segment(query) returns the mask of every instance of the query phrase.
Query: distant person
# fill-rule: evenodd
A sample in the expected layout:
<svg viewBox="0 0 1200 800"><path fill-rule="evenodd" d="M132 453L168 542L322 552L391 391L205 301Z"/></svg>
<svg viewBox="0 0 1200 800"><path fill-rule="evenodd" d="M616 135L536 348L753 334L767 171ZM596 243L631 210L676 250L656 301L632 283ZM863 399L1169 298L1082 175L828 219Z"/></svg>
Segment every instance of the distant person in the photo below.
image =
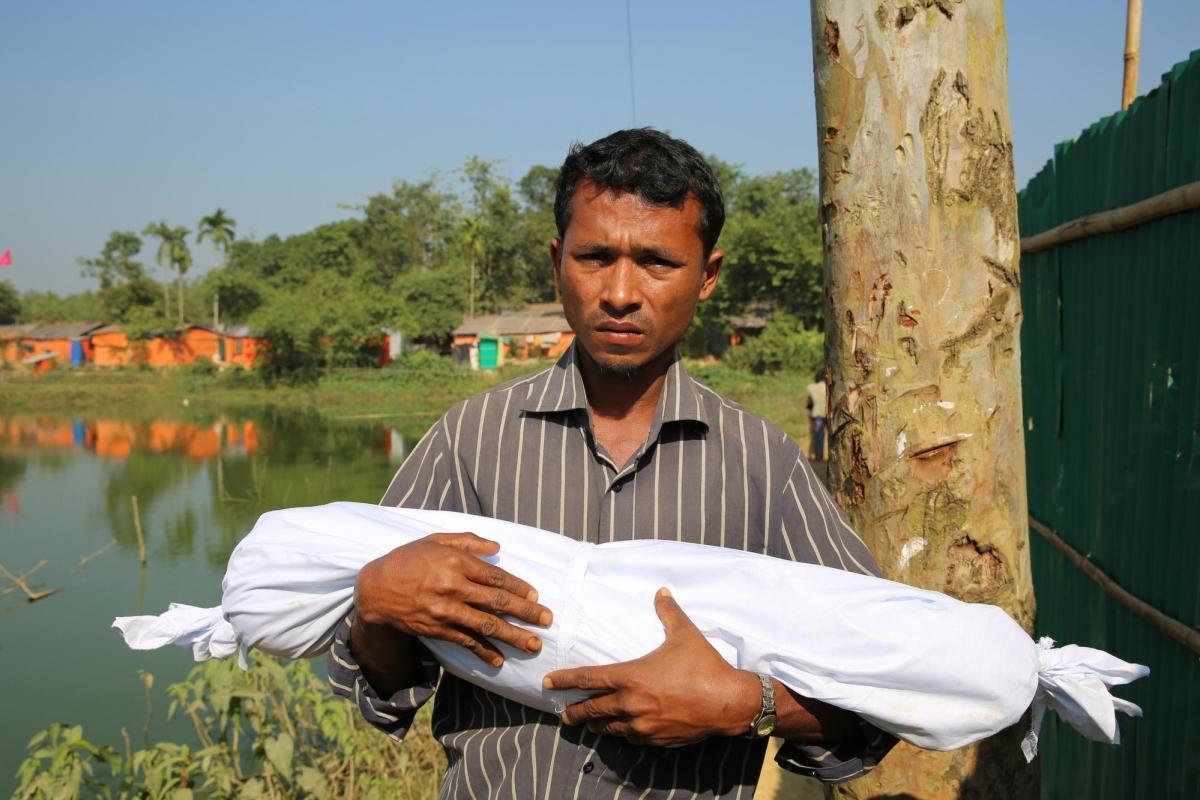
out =
<svg viewBox="0 0 1200 800"><path fill-rule="evenodd" d="M826 371L823 367L814 375L814 382L809 384L806 389L807 398L806 403L809 419L810 445L810 459L818 461L825 461L825 440L827 429L827 394Z"/></svg>
<svg viewBox="0 0 1200 800"><path fill-rule="evenodd" d="M697 309L715 290L724 253L715 246L725 217L722 191L708 163L691 145L650 129L620 131L569 153L558 178L555 212L558 235L550 244L553 273L575 342L555 365L460 402L434 425L408 457L382 498L384 505L465 512L544 528L586 542L658 538L704 543L878 574L877 564L811 469L798 444L774 427L689 376L676 350ZM353 700L366 720L399 741L411 726L418 708L436 694L431 728L449 757L441 798L598 798L624 800L751 797L771 733L785 740L777 759L783 766L833 783L871 770L895 740L853 713L795 694L773 679L733 668L691 626L684 609L661 597L656 606L668 630L663 646L633 662L550 673L550 689L604 687L599 696L568 707L561 718L515 703L441 671L417 635L463 644L488 664L501 664L503 642L511 658L541 648L539 631L559 609L543 606L527 584L480 559L498 546L469 533L444 532L407 544L362 568L356 581L355 608L335 633L328 673L335 692ZM821 608L797 608L795 614L821 615Z"/></svg>

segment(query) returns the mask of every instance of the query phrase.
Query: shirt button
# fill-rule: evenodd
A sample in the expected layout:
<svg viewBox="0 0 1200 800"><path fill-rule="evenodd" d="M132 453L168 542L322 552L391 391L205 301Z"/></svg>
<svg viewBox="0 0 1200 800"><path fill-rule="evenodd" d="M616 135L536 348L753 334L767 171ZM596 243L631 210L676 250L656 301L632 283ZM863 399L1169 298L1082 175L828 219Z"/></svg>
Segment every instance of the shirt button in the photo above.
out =
<svg viewBox="0 0 1200 800"><path fill-rule="evenodd" d="M583 773L590 774L594 769L594 762L586 762L582 769Z"/></svg>
<svg viewBox="0 0 1200 800"><path fill-rule="evenodd" d="M624 483L620 480L616 481L612 487L612 491L616 492L620 492Z"/></svg>

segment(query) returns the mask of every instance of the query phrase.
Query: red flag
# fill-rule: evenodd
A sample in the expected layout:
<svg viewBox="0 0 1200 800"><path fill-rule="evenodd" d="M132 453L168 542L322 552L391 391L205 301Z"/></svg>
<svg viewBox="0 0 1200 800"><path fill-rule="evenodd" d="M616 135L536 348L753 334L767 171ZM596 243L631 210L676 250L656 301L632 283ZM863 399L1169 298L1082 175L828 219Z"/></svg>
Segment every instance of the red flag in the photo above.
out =
<svg viewBox="0 0 1200 800"><path fill-rule="evenodd" d="M2 253L0 253L0 266L9 266L13 264L11 252L10 250L6 250Z"/></svg>

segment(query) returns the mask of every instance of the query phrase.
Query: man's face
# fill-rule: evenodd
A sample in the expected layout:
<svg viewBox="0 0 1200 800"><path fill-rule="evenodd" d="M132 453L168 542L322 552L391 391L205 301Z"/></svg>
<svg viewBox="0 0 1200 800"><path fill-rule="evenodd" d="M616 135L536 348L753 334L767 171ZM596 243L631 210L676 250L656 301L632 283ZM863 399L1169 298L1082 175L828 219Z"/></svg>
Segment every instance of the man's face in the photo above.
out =
<svg viewBox="0 0 1200 800"><path fill-rule="evenodd" d="M566 318L576 334L577 341L601 370L630 376L676 345L690 324L698 301L708 299L717 284L723 254L717 249L706 257L698 226L702 217L700 202L690 196L680 209L649 204L634 194L601 190L589 182L580 182L572 198L570 221L563 237L552 242L551 253Z"/></svg>

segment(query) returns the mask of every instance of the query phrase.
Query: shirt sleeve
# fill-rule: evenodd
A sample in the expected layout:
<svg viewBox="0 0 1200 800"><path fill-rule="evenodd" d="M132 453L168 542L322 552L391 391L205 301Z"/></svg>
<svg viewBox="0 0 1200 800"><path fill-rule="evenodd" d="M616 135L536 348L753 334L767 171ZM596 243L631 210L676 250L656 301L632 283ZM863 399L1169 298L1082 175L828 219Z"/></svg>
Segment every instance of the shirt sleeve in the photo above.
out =
<svg viewBox="0 0 1200 800"><path fill-rule="evenodd" d="M868 549L818 478L809 462L797 448L796 460L784 487L780 505L780 529L783 544L772 548L788 558L880 577L879 567ZM783 768L828 783L837 783L859 777L874 768L897 742L897 738L858 718L859 736L851 741L833 744L784 742L776 756L776 763Z"/></svg>
<svg viewBox="0 0 1200 800"><path fill-rule="evenodd" d="M334 694L354 702L367 722L397 740L405 737L418 709L433 696L440 674L440 667L424 647L420 647L422 678L416 685L401 688L389 697L381 696L365 677L348 644L355 614L353 609L336 631L327 660L330 684ZM455 490L452 457L445 433L446 421L444 416L426 433L400 467L384 495L380 505L425 509L459 510L460 493Z"/></svg>
<svg viewBox="0 0 1200 800"><path fill-rule="evenodd" d="M769 542L771 554L783 558L877 576L881 574L875 559L817 476L808 461L796 445L796 454L778 505L780 517L778 529L782 542Z"/></svg>
<svg viewBox="0 0 1200 800"><path fill-rule="evenodd" d="M384 506L429 510L467 511L464 492L457 479L456 455L450 445L449 422L450 415L463 413L462 403L438 420L413 449L393 478L380 502Z"/></svg>
<svg viewBox="0 0 1200 800"><path fill-rule="evenodd" d="M895 737L871 725L859 718L860 738L854 741L829 746L784 741L775 758L776 763L786 770L817 779L824 783L839 783L862 776L874 768L898 741Z"/></svg>
<svg viewBox="0 0 1200 800"><path fill-rule="evenodd" d="M329 682L334 694L345 698L356 704L365 721L387 734L396 741L402 740L411 726L417 712L434 694L441 668L425 648L421 647L421 680L414 685L402 688L389 697L382 697L368 682L349 649L348 642L355 615L353 611L338 626L328 658Z"/></svg>

